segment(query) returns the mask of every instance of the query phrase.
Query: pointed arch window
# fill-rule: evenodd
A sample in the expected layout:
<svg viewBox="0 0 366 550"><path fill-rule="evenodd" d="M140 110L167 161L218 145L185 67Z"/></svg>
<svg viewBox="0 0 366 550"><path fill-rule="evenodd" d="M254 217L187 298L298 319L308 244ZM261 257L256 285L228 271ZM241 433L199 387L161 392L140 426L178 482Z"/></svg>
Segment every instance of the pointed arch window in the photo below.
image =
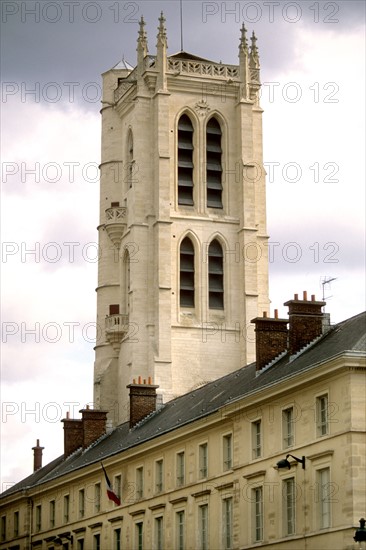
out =
<svg viewBox="0 0 366 550"><path fill-rule="evenodd" d="M216 118L212 118L207 122L206 133L206 174L207 196L207 207L214 208L223 208L222 199L222 133L220 125Z"/></svg>
<svg viewBox="0 0 366 550"><path fill-rule="evenodd" d="M180 253L180 307L194 307L195 303L194 296L195 292L194 281L195 277L194 262L194 248L190 239L187 237L181 242Z"/></svg>
<svg viewBox="0 0 366 550"><path fill-rule="evenodd" d="M194 205L193 196L193 149L193 126L189 117L185 114L180 117L178 124L178 204L183 205Z"/></svg>
<svg viewBox="0 0 366 550"><path fill-rule="evenodd" d="M131 188L132 186L133 181L134 165L134 152L133 139L133 135L131 130L130 129L128 133L127 144L127 175L128 187Z"/></svg>
<svg viewBox="0 0 366 550"><path fill-rule="evenodd" d="M223 251L219 241L215 239L211 243L208 250L209 294L209 309L224 309L224 284L223 255Z"/></svg>

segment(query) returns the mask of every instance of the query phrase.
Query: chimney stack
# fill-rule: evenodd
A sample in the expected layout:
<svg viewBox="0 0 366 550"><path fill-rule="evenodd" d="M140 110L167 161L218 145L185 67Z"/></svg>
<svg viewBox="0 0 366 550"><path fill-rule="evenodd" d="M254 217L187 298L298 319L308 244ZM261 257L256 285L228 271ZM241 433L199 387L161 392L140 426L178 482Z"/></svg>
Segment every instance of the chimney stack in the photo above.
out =
<svg viewBox="0 0 366 550"><path fill-rule="evenodd" d="M70 455L79 448L86 448L106 433L107 411L91 409L87 406L86 408L79 411L82 415L82 419L70 419L68 411L65 419L61 420L64 424L64 454L65 458Z"/></svg>
<svg viewBox="0 0 366 550"><path fill-rule="evenodd" d="M87 406L86 408L79 411L82 415L83 433L83 449L87 448L90 445L99 438L106 433L107 411L92 409Z"/></svg>
<svg viewBox="0 0 366 550"><path fill-rule="evenodd" d="M311 300L307 300L307 292L303 291L303 300L299 300L298 295L294 294L294 299L284 303L284 305L289 307L289 351L290 355L295 354L323 333L323 313L321 309L327 302L321 301L316 301L315 295L311 295Z"/></svg>
<svg viewBox="0 0 366 550"><path fill-rule="evenodd" d="M62 421L64 425L64 454L65 458L72 454L75 451L83 445L83 427L82 420L69 418L69 411L66 414L66 419L63 419Z"/></svg>
<svg viewBox="0 0 366 550"><path fill-rule="evenodd" d="M281 353L287 349L288 345L288 328L287 330L288 319L278 319L278 310L275 310L273 319L267 316L267 312L263 312L263 317L258 317L251 320L251 322L255 324L256 342L256 370L257 372L261 370Z"/></svg>
<svg viewBox="0 0 366 550"><path fill-rule="evenodd" d="M34 469L33 471L35 472L41 468L42 468L42 456L44 447L40 447L40 443L39 445L40 440L38 438L36 441L36 446L32 448L32 449L34 453Z"/></svg>
<svg viewBox="0 0 366 550"><path fill-rule="evenodd" d="M157 398L156 389L160 386L152 384L151 376L149 377L147 384L145 378L143 381L139 375L138 382L134 379L132 384L130 384L126 387L130 389L130 429L134 427L139 422L144 418L156 410L156 402Z"/></svg>

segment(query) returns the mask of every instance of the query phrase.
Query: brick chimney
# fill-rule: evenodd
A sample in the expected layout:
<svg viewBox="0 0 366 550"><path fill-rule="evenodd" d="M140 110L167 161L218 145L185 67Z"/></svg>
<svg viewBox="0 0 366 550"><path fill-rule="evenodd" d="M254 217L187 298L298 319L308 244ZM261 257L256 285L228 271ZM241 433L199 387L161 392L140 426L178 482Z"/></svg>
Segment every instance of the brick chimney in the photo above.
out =
<svg viewBox="0 0 366 550"><path fill-rule="evenodd" d="M147 383L145 379L143 381L139 376L137 384L134 378L132 385L131 383L126 387L130 389L130 429L134 427L139 422L144 418L156 410L156 402L157 398L156 389L160 386L156 385L152 385L150 376Z"/></svg>
<svg viewBox="0 0 366 550"><path fill-rule="evenodd" d="M262 369L273 360L281 353L287 349L288 345L288 332L287 325L289 321L286 319L278 319L278 310L274 310L274 318L267 317L267 312L263 312L263 317L258 317L251 320L251 322L255 324L256 342L256 371L260 371Z"/></svg>
<svg viewBox="0 0 366 550"><path fill-rule="evenodd" d="M79 411L82 415L83 435L83 449L87 448L87 447L106 433L107 411L92 409L87 408Z"/></svg>
<svg viewBox="0 0 366 550"><path fill-rule="evenodd" d="M65 458L72 454L75 451L83 445L83 424L81 419L69 419L69 411L66 414L66 419L63 419L62 421L64 425L64 454Z"/></svg>
<svg viewBox="0 0 366 550"><path fill-rule="evenodd" d="M40 443L39 445L40 440L38 438L36 441L36 446L32 448L32 449L34 453L34 472L35 472L41 468L42 468L42 455L44 447L40 447Z"/></svg>
<svg viewBox="0 0 366 550"><path fill-rule="evenodd" d="M82 419L70 419L68 411L65 419L61 420L64 424L64 454L65 458L70 455L79 448L86 448L106 433L106 429L107 411L91 409L87 406L86 408L79 411L82 415Z"/></svg>
<svg viewBox="0 0 366 550"><path fill-rule="evenodd" d="M303 291L303 300L299 300L298 294L294 294L294 299L284 303L284 305L289 307L289 349L290 355L295 354L312 341L323 333L323 313L321 309L326 303L322 301L316 301L315 295L312 295L310 302L307 298L307 292Z"/></svg>

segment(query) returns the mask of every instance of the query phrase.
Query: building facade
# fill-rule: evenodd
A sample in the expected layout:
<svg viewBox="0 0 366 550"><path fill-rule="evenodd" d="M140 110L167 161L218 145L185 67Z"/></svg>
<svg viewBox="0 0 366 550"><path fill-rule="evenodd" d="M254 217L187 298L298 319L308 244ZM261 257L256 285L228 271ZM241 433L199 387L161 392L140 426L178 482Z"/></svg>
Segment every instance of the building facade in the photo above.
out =
<svg viewBox="0 0 366 550"><path fill-rule="evenodd" d="M0 496L0 549L81 550L204 550L264 548L268 549L355 550L365 547L352 541L360 518L365 516L366 446L365 313L330 327L321 311L322 302L295 297L289 304L289 319L262 317L254 319L258 361L160 406L156 406L156 385L138 380L130 384L130 421L106 431L106 411L84 409L80 420L64 419L65 454L43 468L40 464L41 446L35 446L35 472ZM107 497L107 486L101 462L121 503L117 505ZM273 352L268 356L268 342Z"/></svg>
<svg viewBox="0 0 366 550"><path fill-rule="evenodd" d="M203 59L183 51L168 57L165 18L160 15L156 55L149 55L144 22L141 18L137 47L137 66L133 69L124 61L103 75L101 180L99 242L101 251L97 297L98 342L96 348L94 383L94 403L107 411L114 425L128 418L128 383L139 375L146 379L150 376L159 387L160 400L165 401L230 372L255 359L253 329L250 320L268 308L268 265L265 198L265 177L262 154L262 111L259 104L259 57L254 34L249 50L244 27L241 32L238 65L228 65ZM220 356L225 337L225 362Z"/></svg>

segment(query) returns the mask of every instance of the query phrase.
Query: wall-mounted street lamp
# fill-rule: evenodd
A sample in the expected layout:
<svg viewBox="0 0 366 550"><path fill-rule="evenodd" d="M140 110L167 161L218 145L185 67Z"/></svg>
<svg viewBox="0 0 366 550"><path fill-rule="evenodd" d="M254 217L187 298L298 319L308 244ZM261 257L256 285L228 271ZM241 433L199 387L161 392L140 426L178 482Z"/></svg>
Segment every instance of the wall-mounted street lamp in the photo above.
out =
<svg viewBox="0 0 366 550"><path fill-rule="evenodd" d="M286 468L290 469L291 467L291 465L289 461L288 462L288 457L290 456L297 461L297 462L302 464L302 469L305 469L305 456L301 456L303 457L301 459L293 455L289 454L287 454L285 459L283 459L277 462L276 466L280 469Z"/></svg>
<svg viewBox="0 0 366 550"><path fill-rule="evenodd" d="M362 542L366 541L366 530L365 525L366 521L363 517L359 520L360 526L356 531L355 533L354 540L356 542Z"/></svg>

